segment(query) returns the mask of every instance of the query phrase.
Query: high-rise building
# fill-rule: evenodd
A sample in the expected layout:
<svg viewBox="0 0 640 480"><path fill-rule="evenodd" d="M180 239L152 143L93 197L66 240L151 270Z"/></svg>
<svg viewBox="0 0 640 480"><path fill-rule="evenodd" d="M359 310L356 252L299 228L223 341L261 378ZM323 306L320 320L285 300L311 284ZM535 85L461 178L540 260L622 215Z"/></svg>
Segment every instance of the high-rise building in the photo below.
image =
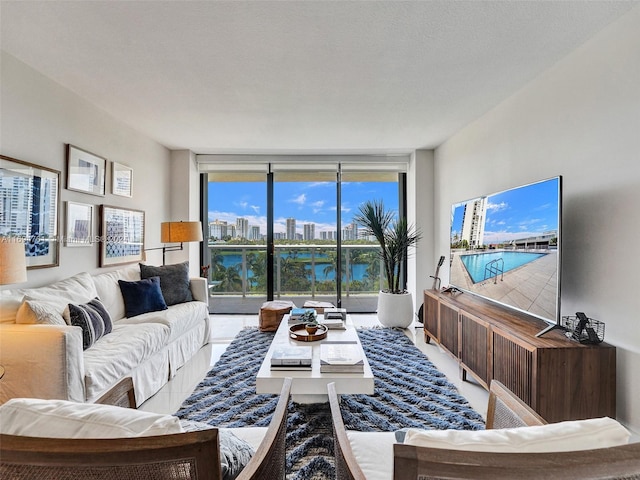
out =
<svg viewBox="0 0 640 480"><path fill-rule="evenodd" d="M250 227L249 240L260 240L261 236L260 235L260 227L255 225Z"/></svg>
<svg viewBox="0 0 640 480"><path fill-rule="evenodd" d="M357 224L353 223L345 226L342 231L342 239L345 240L356 240L358 237L358 228Z"/></svg>
<svg viewBox="0 0 640 480"><path fill-rule="evenodd" d="M296 222L295 218L287 218L286 223L286 238L290 240L295 240L296 238Z"/></svg>
<svg viewBox="0 0 640 480"><path fill-rule="evenodd" d="M483 197L469 202L465 205L462 224L462 240L467 240L469 247L474 248L482 246L484 242L484 234L487 206L487 197Z"/></svg>
<svg viewBox="0 0 640 480"><path fill-rule="evenodd" d="M320 232L320 238L323 240L336 240L337 238L336 232L335 230L333 231L324 231Z"/></svg>
<svg viewBox="0 0 640 480"><path fill-rule="evenodd" d="M226 221L222 221L217 219L212 222L209 222L209 234L210 238L221 240L227 235L228 226Z"/></svg>
<svg viewBox="0 0 640 480"><path fill-rule="evenodd" d="M311 223L309 223L303 225L303 240L311 240L315 239L315 224Z"/></svg>
<svg viewBox="0 0 640 480"><path fill-rule="evenodd" d="M0 176L0 201L2 205L2 210L4 214L0 219L0 234L8 234L29 236L29 206L32 200L31 194L32 190L31 180L27 177L10 176ZM16 192L25 192L25 194L19 194Z"/></svg>
<svg viewBox="0 0 640 480"><path fill-rule="evenodd" d="M239 217L236 220L236 236L240 238L243 238L248 239L249 235L249 226L247 218Z"/></svg>

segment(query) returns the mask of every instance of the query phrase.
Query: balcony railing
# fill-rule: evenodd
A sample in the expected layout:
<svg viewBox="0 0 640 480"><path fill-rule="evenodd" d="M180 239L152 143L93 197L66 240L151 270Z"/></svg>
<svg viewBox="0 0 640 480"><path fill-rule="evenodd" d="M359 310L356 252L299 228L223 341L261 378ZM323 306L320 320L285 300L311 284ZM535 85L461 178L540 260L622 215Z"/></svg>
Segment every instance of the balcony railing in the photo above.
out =
<svg viewBox="0 0 640 480"><path fill-rule="evenodd" d="M318 296L336 295L336 245L275 245L274 257L275 275L275 298L292 295L304 295L312 298ZM211 259L209 271L209 290L211 296L266 296L267 290L266 245L247 245L209 244ZM378 256L379 245L342 245L342 296L373 295L379 291L382 274L382 264Z"/></svg>

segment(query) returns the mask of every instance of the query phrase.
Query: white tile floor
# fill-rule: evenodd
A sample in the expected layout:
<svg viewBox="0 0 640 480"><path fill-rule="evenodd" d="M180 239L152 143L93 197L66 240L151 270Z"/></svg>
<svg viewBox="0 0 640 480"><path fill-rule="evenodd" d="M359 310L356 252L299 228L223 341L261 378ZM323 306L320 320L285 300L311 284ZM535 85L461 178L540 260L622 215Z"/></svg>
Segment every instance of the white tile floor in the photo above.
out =
<svg viewBox="0 0 640 480"><path fill-rule="evenodd" d="M237 333L246 326L258 326L258 320L257 315L217 315L210 315L211 323L211 343L203 348L188 364L178 371L177 375L154 396L145 402L140 408L144 410L160 413L175 413L183 402L187 398L217 360ZM433 343L429 344L425 343L422 329L411 326L406 331L407 336L412 339L417 346L448 378L468 400L474 409L486 417L488 393L485 389L471 379L464 382L461 379L458 364L446 353L439 347ZM368 326L379 325L375 314L351 314L355 326Z"/></svg>

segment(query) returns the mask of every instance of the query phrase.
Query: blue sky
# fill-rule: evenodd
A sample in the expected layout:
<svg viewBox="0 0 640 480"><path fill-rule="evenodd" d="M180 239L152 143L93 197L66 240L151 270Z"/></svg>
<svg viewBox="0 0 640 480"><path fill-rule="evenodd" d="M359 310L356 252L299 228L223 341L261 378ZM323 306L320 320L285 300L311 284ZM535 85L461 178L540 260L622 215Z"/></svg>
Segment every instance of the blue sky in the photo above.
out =
<svg viewBox="0 0 640 480"><path fill-rule="evenodd" d="M334 182L287 182L274 184L275 212L275 232L286 232L286 218L292 217L296 219L297 232L302 233L304 223L315 223L316 238L322 230L335 230L336 216L336 186ZM221 182L209 184L209 221L217 219L235 224L236 218L241 217L247 218L250 226L259 225L262 234L266 234L266 183ZM397 212L398 204L397 183L389 182L342 182L342 226L350 223L354 214L358 211L358 205L366 200L383 200L386 208Z"/></svg>
<svg viewBox="0 0 640 480"><path fill-rule="evenodd" d="M488 201L484 240L485 245L534 236L550 231L558 231L558 178L548 180L488 196ZM463 207L459 207L453 212L452 227L452 232L461 232Z"/></svg>

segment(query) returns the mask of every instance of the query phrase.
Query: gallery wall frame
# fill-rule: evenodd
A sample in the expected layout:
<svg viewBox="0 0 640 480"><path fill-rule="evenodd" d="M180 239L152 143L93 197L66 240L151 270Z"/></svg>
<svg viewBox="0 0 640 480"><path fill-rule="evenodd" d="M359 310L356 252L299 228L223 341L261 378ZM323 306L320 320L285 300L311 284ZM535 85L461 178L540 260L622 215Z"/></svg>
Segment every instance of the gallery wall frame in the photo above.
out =
<svg viewBox="0 0 640 480"><path fill-rule="evenodd" d="M94 240L93 217L94 219L94 206L90 204L79 203L70 201L66 201L66 216L64 244L67 247L87 247L92 245Z"/></svg>
<svg viewBox="0 0 640 480"><path fill-rule="evenodd" d="M104 158L70 144L67 144L67 189L94 195L101 196L105 196L105 184L107 160Z"/></svg>
<svg viewBox="0 0 640 480"><path fill-rule="evenodd" d="M112 194L127 197L132 197L132 192L133 170L132 168L116 162L112 162Z"/></svg>
<svg viewBox="0 0 640 480"><path fill-rule="evenodd" d="M144 250L145 211L114 206L100 205L100 267L130 263L143 260Z"/></svg>
<svg viewBox="0 0 640 480"><path fill-rule="evenodd" d="M0 236L19 238L24 242L27 269L55 267L59 265L59 224L60 182L61 172L56 170L6 156L0 154Z"/></svg>

